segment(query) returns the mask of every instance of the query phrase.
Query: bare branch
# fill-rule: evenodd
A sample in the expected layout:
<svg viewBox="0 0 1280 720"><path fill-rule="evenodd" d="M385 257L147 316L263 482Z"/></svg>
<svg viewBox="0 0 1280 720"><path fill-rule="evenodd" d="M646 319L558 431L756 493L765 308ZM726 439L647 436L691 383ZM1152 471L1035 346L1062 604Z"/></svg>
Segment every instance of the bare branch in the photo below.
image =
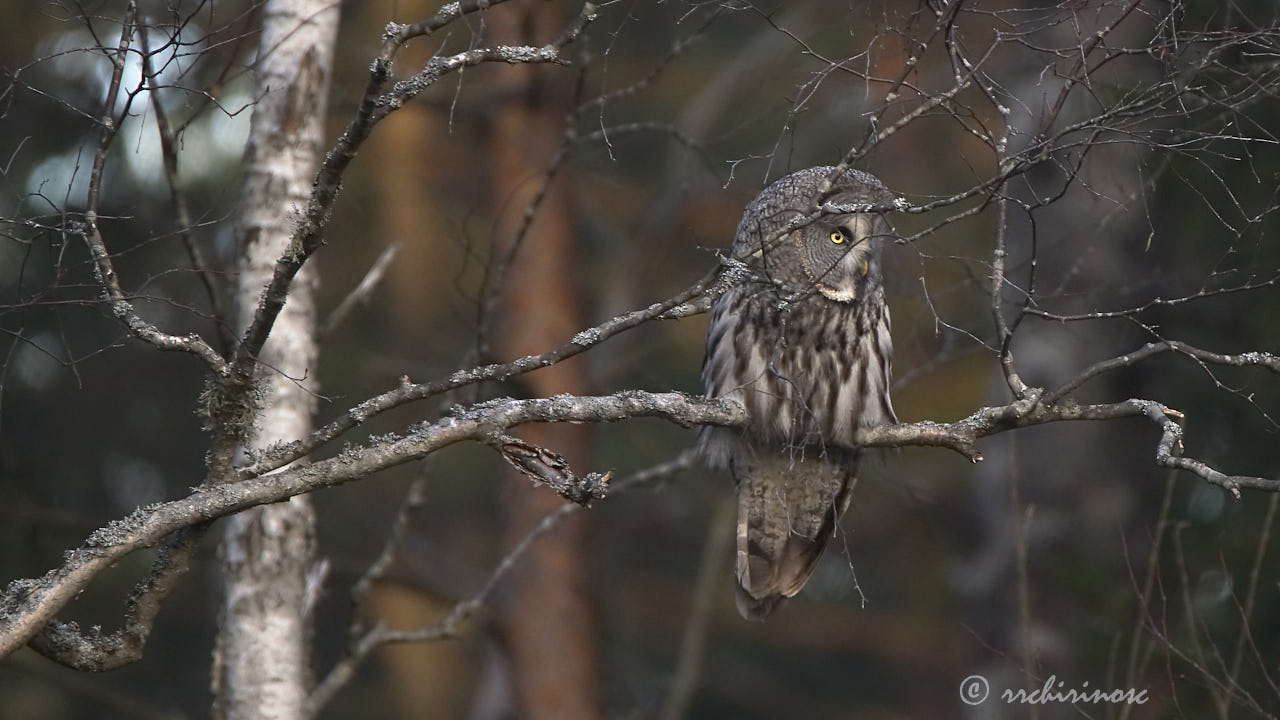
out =
<svg viewBox="0 0 1280 720"><path fill-rule="evenodd" d="M1265 368L1280 375L1280 357L1264 352L1249 352L1236 355L1225 355L1202 350L1178 341L1164 341L1147 344L1133 352L1096 363L1085 370L1060 387L1046 394L1042 401L1048 404L1053 404L1088 381L1100 375L1117 369L1129 367L1152 356L1171 351L1186 355L1202 362L1237 367L1256 366Z"/></svg>
<svg viewBox="0 0 1280 720"><path fill-rule="evenodd" d="M584 509L584 505L568 503L547 515L527 533L525 537L501 559L477 593L468 599L456 604L442 620L430 627L404 631L392 630L380 625L355 633L343 657L317 685L308 702L314 714L328 704L337 692L349 682L358 668L374 650L392 643L424 642L457 637L465 628L467 622L486 606L499 586L535 541L555 528L569 516ZM687 449L670 460L627 476L614 484L613 492L618 493L686 471L696 463L696 452ZM378 562L383 563L386 556L385 550Z"/></svg>
<svg viewBox="0 0 1280 720"><path fill-rule="evenodd" d="M190 568L192 558L209 527L207 523L186 527L170 535L157 553L149 575L137 584L126 604L122 628L109 635L102 635L96 627L88 635L74 623L50 622L31 643L32 647L50 659L73 669L94 672L112 670L141 659L145 645L164 601L180 579Z"/></svg>
<svg viewBox="0 0 1280 720"><path fill-rule="evenodd" d="M990 304L993 321L996 329L1000 363L1008 385L1014 396L1021 399L1027 396L1028 389L1016 371L1011 351L1013 334L1004 314L1003 306L1006 283L1005 262L1007 254L1006 245L1006 235L1009 223L1008 212L1009 199L1003 192L997 201L997 223L995 245L992 251Z"/></svg>
<svg viewBox="0 0 1280 720"><path fill-rule="evenodd" d="M179 235L191 260L193 268L200 278L208 297L219 339L227 353L234 346L235 338L230 329L229 318L221 289L214 277L204 253L193 233L194 226L186 196L179 186L177 153L166 110L161 99L149 39L148 23L138 23L138 30L143 62L143 70L156 122L166 181L169 188Z"/></svg>
<svg viewBox="0 0 1280 720"><path fill-rule="evenodd" d="M461 2L453 2L445 5L432 17L424 21L410 25L389 24L383 36L384 46L382 57L390 58L394 50L409 40L414 38L428 36L458 19L466 15L481 11L504 3L508 0L465 0Z"/></svg>
<svg viewBox="0 0 1280 720"><path fill-rule="evenodd" d="M733 401L694 397L682 394L627 391L600 397L559 396L529 400L497 400L478 404L431 424L416 425L404 438L383 438L366 447L344 451L336 457L195 492L186 498L144 509L93 534L82 548L70 553L65 564L39 580L15 581L0 599L0 658L25 643L101 570L134 550L155 545L171 532L235 512L358 479L381 470L422 458L443 447L467 440L485 442L504 429L529 422L610 422L639 417L659 417L687 427L706 424L740 428L746 421L745 409ZM1239 496L1241 488L1280 491L1280 481L1246 476L1229 476L1200 461L1177 456L1172 452L1182 441L1181 414L1154 401L1139 399L1096 405L1046 405L1037 401L1043 391L1031 390L1028 398L1005 406L984 408L954 423L921 422L861 429L855 439L859 447L933 446L950 448L974 462L982 460L975 443L981 438L1013 429L1056 422L1146 417L1163 430L1156 451L1156 464L1190 472Z"/></svg>
<svg viewBox="0 0 1280 720"><path fill-rule="evenodd" d="M111 56L113 68L99 124L100 135L88 186L87 209L84 216L85 228L79 232L83 237L93 258L95 276L104 289L113 315L127 327L131 335L161 350L187 352L196 355L216 374L224 376L230 371L226 361L198 335L177 336L164 333L139 317L121 289L111 256L106 247L98 222L98 206L107 154L118 130L114 110L120 89L126 55L136 23L136 4L131 2L125 16L117 49Z"/></svg>
<svg viewBox="0 0 1280 720"><path fill-rule="evenodd" d="M676 664L673 672L674 678L660 717L664 720L678 720L684 717L693 698L702 669L704 652L717 590L721 588L728 558L729 541L732 537L737 513L736 503L725 497L720 503L707 527L690 613L681 642Z"/></svg>
<svg viewBox="0 0 1280 720"><path fill-rule="evenodd" d="M1240 285L1211 290L1205 289L1184 296L1171 298L1156 298L1126 309L1072 314L1055 313L1039 308L1027 308L1024 313L1047 320L1061 322L1074 322L1091 320L1132 318L1156 307L1175 307L1199 300L1256 290L1275 288L1280 282L1280 275L1261 281L1244 283Z"/></svg>
<svg viewBox="0 0 1280 720"><path fill-rule="evenodd" d="M367 302L402 247L402 243L397 241L390 244L378 257L360 282L339 304L332 312L324 324L322 333L326 335L330 333L347 318L350 313L356 306Z"/></svg>
<svg viewBox="0 0 1280 720"><path fill-rule="evenodd" d="M404 377L399 387L364 401L303 440L271 448L238 472L242 478L253 477L274 470L308 454L326 443L383 412L412 401L424 399L455 389L484 381L508 379L543 367L547 367L579 354L620 333L653 319L683 317L705 311L713 298L724 292L736 274L712 271L684 291L661 302L617 316L597 326L580 332L559 348L536 355L523 357L507 363L493 364L455 372L449 378L422 384L412 384Z"/></svg>
<svg viewBox="0 0 1280 720"><path fill-rule="evenodd" d="M490 62L503 62L511 64L562 63L561 50L576 38L596 16L596 5L587 1L579 14L552 43L538 48L505 46L473 49L447 57L432 57L422 70L405 80L396 83L392 91L384 96L379 94L390 75L392 57L399 44L400 33L407 32L403 26L392 25L384 37L383 53L372 65L368 84L356 115L325 159L317 173L312 194L289 248L280 258L251 323L245 331L235 356L234 367L242 386L251 376L250 370L286 300L289 288L301 267L322 244L330 215L346 169L377 123L431 86L442 77L463 68ZM460 5L449 7L422 28L431 28L435 22L448 22L468 10Z"/></svg>

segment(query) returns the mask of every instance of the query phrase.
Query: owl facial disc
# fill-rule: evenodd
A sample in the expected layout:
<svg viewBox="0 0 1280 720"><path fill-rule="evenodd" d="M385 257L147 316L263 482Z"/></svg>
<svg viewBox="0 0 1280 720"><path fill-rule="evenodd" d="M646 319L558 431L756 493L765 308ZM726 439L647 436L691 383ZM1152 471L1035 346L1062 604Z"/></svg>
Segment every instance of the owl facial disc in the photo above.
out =
<svg viewBox="0 0 1280 720"><path fill-rule="evenodd" d="M866 215L855 215L843 219L840 223L825 227L820 226L807 228L798 237L802 262L813 280L814 286L827 300L843 303L849 303L856 299L860 288L870 269L871 255L867 241L874 232L874 218Z"/></svg>

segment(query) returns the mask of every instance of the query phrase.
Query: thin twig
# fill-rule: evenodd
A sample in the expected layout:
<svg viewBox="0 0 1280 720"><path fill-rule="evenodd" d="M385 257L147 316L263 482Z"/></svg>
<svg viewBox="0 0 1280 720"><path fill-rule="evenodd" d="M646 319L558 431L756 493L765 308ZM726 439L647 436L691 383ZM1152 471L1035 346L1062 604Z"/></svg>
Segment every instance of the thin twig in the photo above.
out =
<svg viewBox="0 0 1280 720"><path fill-rule="evenodd" d="M143 61L143 69L156 122L166 180L176 216L177 230L193 266L206 291L220 343L225 352L229 352L235 342L221 287L216 281L208 261L193 232L194 226L186 196L180 187L177 154L167 114L160 97L160 88L153 65L153 57L149 42L149 30L146 22L139 22L138 29Z"/></svg>
<svg viewBox="0 0 1280 720"><path fill-rule="evenodd" d="M383 250L357 286L346 296L332 312L324 324L322 331L322 335L328 335L347 318L350 313L356 306L368 302L392 262L402 248L402 242L393 242Z"/></svg>
<svg viewBox="0 0 1280 720"><path fill-rule="evenodd" d="M470 598L456 604L443 619L431 626L410 630L391 630L380 624L368 629L353 627L354 633L344 655L317 685L308 701L313 715L323 709L350 680L361 665L373 651L388 644L432 641L456 637L473 617L486 606L507 575L519 562L532 544L558 526L569 516L583 510L583 505L568 503L543 517L497 564L479 591ZM696 461L696 454L690 449L670 460L627 476L615 484L614 492L623 492L686 470ZM361 579L372 578L373 568ZM383 563L381 557L375 565Z"/></svg>
<svg viewBox="0 0 1280 720"><path fill-rule="evenodd" d="M696 583L693 592L692 605L682 638L673 675L672 685L661 715L662 720L679 720L685 716L693 698L702 669L704 652L716 595L722 587L729 555L728 550L737 511L737 503L727 498L720 502L711 522L708 524Z"/></svg>
<svg viewBox="0 0 1280 720"><path fill-rule="evenodd" d="M1226 717L1237 690L1240 686L1239 676L1246 644L1252 643L1251 622L1257 599L1262 566L1268 548L1270 536L1280 507L1280 494L1274 494L1269 497L1266 512L1262 522L1261 530L1255 544L1253 561L1245 594L1244 606L1240 610L1240 624L1226 681L1226 691L1218 704L1219 715Z"/></svg>
<svg viewBox="0 0 1280 720"><path fill-rule="evenodd" d="M720 295L729 284L731 278L712 271L687 289L661 302L617 316L599 325L579 332L559 348L536 355L527 356L505 363L492 364L455 372L447 378L415 385L404 378L398 387L362 402L303 440L267 449L249 465L238 470L241 478L253 477L279 468L302 457L377 415L406 403L427 398L462 387L485 381L506 380L540 368L547 367L584 352L616 335L653 319L684 317L706 311L712 297Z"/></svg>
<svg viewBox="0 0 1280 720"><path fill-rule="evenodd" d="M994 248L992 252L991 275L990 308L997 335L998 356L1008 387L1016 398L1027 398L1028 389L1015 369L1011 349L1013 334L1004 315L1003 306L1003 298L1006 282L1005 274L1006 238L1009 223L1008 212L1009 199L1005 193L1001 192L997 200L997 224Z"/></svg>
<svg viewBox="0 0 1280 720"><path fill-rule="evenodd" d="M1041 400L1052 405L1088 381L1104 373L1131 366L1150 357L1166 352L1176 352L1206 363L1238 367L1262 367L1280 375L1280 356L1262 352L1249 352L1236 355L1226 355L1200 349L1180 341L1164 341L1147 344L1132 352L1095 363L1061 386L1046 394Z"/></svg>
<svg viewBox="0 0 1280 720"><path fill-rule="evenodd" d="M110 253L107 249L98 223L100 198L107 155L119 129L114 110L120 90L126 56L137 18L136 3L130 1L122 27L119 43L114 53L108 53L113 68L99 122L100 132L88 186L84 227L77 232L84 238L94 262L93 267L96 278L105 291L112 314L127 327L132 336L150 344L159 350L188 352L200 358L214 373L225 376L230 369L221 355L196 334L177 336L164 333L140 318L122 291Z"/></svg>
<svg viewBox="0 0 1280 720"><path fill-rule="evenodd" d="M277 262L271 279L237 349L233 364L238 388L248 387L255 361L285 303L291 284L303 265L323 243L332 209L339 192L343 175L360 148L379 122L436 83L440 78L465 68L492 62L515 64L563 64L562 49L580 35L596 16L596 4L588 2L552 43L541 47L505 46L472 49L446 57L432 57L420 71L396 83L390 93L381 96L381 90L390 77L392 58L406 38L428 33L466 12L487 6L491 3L478 2L450 5L435 18L420 26L388 25L382 53L372 64L369 81L355 117L329 152L317 173L312 193L289 247Z"/></svg>
<svg viewBox="0 0 1280 720"><path fill-rule="evenodd" d="M1167 474L1155 528L1153 532L1151 546L1147 554L1144 580L1138 596L1138 605L1130 635L1125 674L1125 687L1135 687L1139 673L1145 671L1146 659L1140 657L1143 646L1144 630L1147 621L1150 616L1150 607L1157 578L1159 574L1160 558L1164 540L1168 532L1170 513L1174 492L1176 488L1177 471L1171 469ZM1132 710L1131 704L1121 709L1120 720L1127 720Z"/></svg>

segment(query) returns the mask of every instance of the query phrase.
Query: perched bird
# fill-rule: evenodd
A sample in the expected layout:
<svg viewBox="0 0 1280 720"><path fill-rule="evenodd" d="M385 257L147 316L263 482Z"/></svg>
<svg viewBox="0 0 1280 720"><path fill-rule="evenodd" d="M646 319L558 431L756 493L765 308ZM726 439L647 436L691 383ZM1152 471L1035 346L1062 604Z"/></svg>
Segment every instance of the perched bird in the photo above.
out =
<svg viewBox="0 0 1280 720"><path fill-rule="evenodd" d="M789 174L766 188L746 207L729 255L745 269L745 276L713 303L702 376L709 397L731 397L744 405L750 416L746 428L703 427L698 444L708 465L729 470L738 488L738 513L736 556L737 605L745 619L763 619L804 586L848 505L860 455L853 438L858 429L897 421L889 397L892 351L889 314L882 287L881 248L893 231L882 210L893 203L893 195L873 175L850 169L839 175L820 198L821 184L836 168L816 167ZM819 203L872 211L828 214L789 230Z"/></svg>

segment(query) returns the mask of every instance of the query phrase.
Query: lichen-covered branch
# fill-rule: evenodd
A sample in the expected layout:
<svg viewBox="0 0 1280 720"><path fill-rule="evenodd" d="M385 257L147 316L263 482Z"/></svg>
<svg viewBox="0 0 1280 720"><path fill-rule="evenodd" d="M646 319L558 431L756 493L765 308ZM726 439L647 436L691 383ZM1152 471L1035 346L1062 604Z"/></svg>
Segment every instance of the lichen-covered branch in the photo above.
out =
<svg viewBox="0 0 1280 720"><path fill-rule="evenodd" d="M619 315L591 328L579 332L558 348L536 355L525 356L506 363L496 363L455 372L447 378L425 383L411 383L405 377L398 387L371 398L357 405L304 439L268 449L238 471L241 478L254 477L276 469L306 455L379 414L409 402L435 396L459 388L481 382L506 380L540 368L547 367L579 354L622 332L629 330L651 320L683 317L705 311L712 299L722 293L735 276L732 272L723 274L714 269L685 290L663 301Z"/></svg>
<svg viewBox="0 0 1280 720"><path fill-rule="evenodd" d="M30 645L43 655L65 666L84 671L99 672L115 669L142 658L145 645L164 601L190 567L192 559L209 526L205 523L186 527L170 535L157 553L148 576L138 583L126 603L122 628L105 636L96 628L86 633L75 623L50 622Z"/></svg>
<svg viewBox="0 0 1280 720"><path fill-rule="evenodd" d="M147 507L94 533L82 547L69 553L63 565L39 579L15 581L0 597L0 658L25 644L103 569L135 550L156 545L172 532L249 508L363 478L388 468L422 458L442 448L462 441L490 442L509 428L532 422L612 422L641 417L657 417L686 427L707 424L735 427L744 426L747 412L735 402L673 393L626 391L604 396L563 396L526 400L501 399L473 405L441 419L412 427L404 437L377 438L364 446L350 448L335 457L220 486L203 488L182 499ZM923 422L881 426L859 431L856 440L861 447L946 447L975 462L982 458L976 443L984 437L1019 428L1058 422L1146 417L1162 430L1155 452L1156 465L1188 471L1239 496L1240 488L1280 491L1280 481L1255 477L1227 475L1197 460L1177 456L1173 451L1182 438L1181 414L1153 400L1133 399L1104 404L1042 403L1043 390L1032 388L1027 397L1004 406L982 408L963 419L951 423Z"/></svg>

